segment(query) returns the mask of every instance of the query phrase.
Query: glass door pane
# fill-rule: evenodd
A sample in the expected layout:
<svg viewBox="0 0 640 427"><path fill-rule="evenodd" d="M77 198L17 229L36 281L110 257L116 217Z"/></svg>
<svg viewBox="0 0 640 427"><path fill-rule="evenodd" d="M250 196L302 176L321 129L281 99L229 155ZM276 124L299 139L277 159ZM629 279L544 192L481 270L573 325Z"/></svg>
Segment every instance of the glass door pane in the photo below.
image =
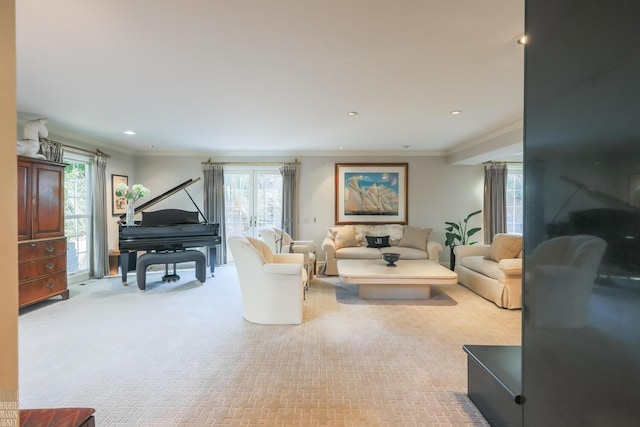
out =
<svg viewBox="0 0 640 427"><path fill-rule="evenodd" d="M225 172L225 236L242 235L251 235L252 209L252 177L250 172L245 172L240 171L229 173Z"/></svg>
<svg viewBox="0 0 640 427"><path fill-rule="evenodd" d="M258 238L258 228L270 226L280 227L282 219L282 177L278 167L244 167L240 168L231 166L225 169L225 236L240 235L246 235ZM227 254L228 261L232 263L232 257L229 250Z"/></svg>
<svg viewBox="0 0 640 427"><path fill-rule="evenodd" d="M67 275L72 276L89 273L91 252L91 201L92 197L91 188L91 177L90 170L91 164L84 158L66 155L64 159L66 164L64 188L65 198L65 235L67 239Z"/></svg>
<svg viewBox="0 0 640 427"><path fill-rule="evenodd" d="M282 219L282 176L278 169L277 171L255 171L256 205L256 228L267 227L281 227Z"/></svg>

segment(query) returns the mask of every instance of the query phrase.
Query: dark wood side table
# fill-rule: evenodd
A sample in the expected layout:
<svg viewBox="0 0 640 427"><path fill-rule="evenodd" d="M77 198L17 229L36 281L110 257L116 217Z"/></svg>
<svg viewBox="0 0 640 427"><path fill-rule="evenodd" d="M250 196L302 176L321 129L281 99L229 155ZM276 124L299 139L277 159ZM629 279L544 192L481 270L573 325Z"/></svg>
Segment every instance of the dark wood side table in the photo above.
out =
<svg viewBox="0 0 640 427"><path fill-rule="evenodd" d="M48 408L46 409L22 409L19 411L20 417L20 427L95 427L95 420L93 415L96 409L91 408Z"/></svg>

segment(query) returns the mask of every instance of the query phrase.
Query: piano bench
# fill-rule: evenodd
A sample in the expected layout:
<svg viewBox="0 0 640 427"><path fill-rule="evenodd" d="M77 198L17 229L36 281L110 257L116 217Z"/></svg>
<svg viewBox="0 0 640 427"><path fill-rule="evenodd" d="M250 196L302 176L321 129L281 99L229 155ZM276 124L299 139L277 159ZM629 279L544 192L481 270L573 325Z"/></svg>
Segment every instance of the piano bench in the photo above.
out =
<svg viewBox="0 0 640 427"><path fill-rule="evenodd" d="M177 263L195 261L196 265L196 278L203 283L206 281L206 257L202 252L195 250L185 250L173 252L162 252L146 253L140 256L137 260L136 274L138 287L143 293L146 288L146 270L149 265L158 264L173 264Z"/></svg>

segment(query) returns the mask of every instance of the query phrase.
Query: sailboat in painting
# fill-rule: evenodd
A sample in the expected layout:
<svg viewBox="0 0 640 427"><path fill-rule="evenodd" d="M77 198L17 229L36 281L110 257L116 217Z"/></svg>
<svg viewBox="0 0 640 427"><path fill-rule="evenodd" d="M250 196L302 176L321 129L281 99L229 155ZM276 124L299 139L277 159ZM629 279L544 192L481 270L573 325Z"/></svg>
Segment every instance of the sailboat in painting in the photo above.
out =
<svg viewBox="0 0 640 427"><path fill-rule="evenodd" d="M354 175L348 178L347 182L346 191L345 215L398 215L398 197L397 192L381 183L372 183L367 186L360 185L360 177Z"/></svg>

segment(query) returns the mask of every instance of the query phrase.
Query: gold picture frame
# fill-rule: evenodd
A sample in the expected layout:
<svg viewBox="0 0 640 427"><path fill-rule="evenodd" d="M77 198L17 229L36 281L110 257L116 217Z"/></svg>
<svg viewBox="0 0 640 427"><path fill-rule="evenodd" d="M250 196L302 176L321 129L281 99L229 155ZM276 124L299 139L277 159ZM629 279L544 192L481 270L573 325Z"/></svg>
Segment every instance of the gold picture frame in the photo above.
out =
<svg viewBox="0 0 640 427"><path fill-rule="evenodd" d="M408 224L408 163L335 163L335 223L339 225L344 224L359 224L363 223L376 224Z"/></svg>
<svg viewBox="0 0 640 427"><path fill-rule="evenodd" d="M128 176L112 174L111 176L112 192L112 216L118 216L126 213L126 199L122 196L120 197L116 196L115 191L117 184L124 183L128 185Z"/></svg>

